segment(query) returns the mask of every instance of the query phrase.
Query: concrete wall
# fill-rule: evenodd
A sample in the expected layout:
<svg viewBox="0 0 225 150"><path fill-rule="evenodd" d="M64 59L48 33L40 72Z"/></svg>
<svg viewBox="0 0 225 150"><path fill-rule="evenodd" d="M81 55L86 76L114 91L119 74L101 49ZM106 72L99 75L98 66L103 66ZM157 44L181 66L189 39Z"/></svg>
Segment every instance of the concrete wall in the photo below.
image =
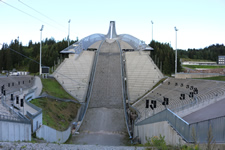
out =
<svg viewBox="0 0 225 150"><path fill-rule="evenodd" d="M212 73L177 73L175 76L175 78L185 79L190 78L204 78L208 77L219 76L219 74L214 73L216 74Z"/></svg>
<svg viewBox="0 0 225 150"><path fill-rule="evenodd" d="M36 131L36 135L38 138L42 138L48 142L53 142L62 143L66 142L69 137L71 133L71 125L67 130L63 131L58 131L45 125L42 125L41 128L40 128Z"/></svg>
<svg viewBox="0 0 225 150"><path fill-rule="evenodd" d="M182 138L182 137L178 135L176 131L169 125L167 121L162 121L164 122L159 122L150 124L135 126L134 129L134 137L138 136L140 139L142 144L144 144L147 142L145 137L150 138L154 136L165 136L165 140L167 144L176 145L180 144L182 145L186 143Z"/></svg>
<svg viewBox="0 0 225 150"><path fill-rule="evenodd" d="M25 103L26 103L31 107L36 110L38 111L34 114L31 113L27 111L27 114L26 115L31 119L32 123L32 133L36 131L42 124L42 112L41 108L38 107L34 105L29 102L30 101L35 97L35 93L37 89L35 89L35 90L27 94L26 93L25 99Z"/></svg>
<svg viewBox="0 0 225 150"><path fill-rule="evenodd" d="M31 125L29 124L19 123L7 121L0 121L0 141L31 141Z"/></svg>
<svg viewBox="0 0 225 150"><path fill-rule="evenodd" d="M33 132L35 132L42 124L42 113L39 114L39 115L34 118L33 117L32 124Z"/></svg>

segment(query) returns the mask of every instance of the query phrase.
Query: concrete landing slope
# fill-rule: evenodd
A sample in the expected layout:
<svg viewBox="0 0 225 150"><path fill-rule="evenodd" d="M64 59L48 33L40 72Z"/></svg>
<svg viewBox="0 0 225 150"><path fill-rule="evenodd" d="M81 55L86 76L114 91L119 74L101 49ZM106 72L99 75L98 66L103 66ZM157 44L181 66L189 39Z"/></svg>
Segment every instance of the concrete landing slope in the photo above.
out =
<svg viewBox="0 0 225 150"><path fill-rule="evenodd" d="M101 47L100 50L97 62L96 69L91 97L88 109L84 120L82 125L80 129L80 134L73 137L73 143L80 144L107 145L124 145L124 140L127 132L126 127L124 116L123 104L122 93L122 81L120 55L120 51L118 45L115 40L115 42L111 43L104 42Z"/></svg>

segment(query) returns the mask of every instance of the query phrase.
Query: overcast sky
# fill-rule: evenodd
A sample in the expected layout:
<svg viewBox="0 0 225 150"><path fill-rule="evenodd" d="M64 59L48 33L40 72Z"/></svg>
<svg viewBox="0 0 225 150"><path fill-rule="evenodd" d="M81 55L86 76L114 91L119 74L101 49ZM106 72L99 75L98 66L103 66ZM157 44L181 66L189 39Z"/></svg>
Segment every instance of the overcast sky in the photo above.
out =
<svg viewBox="0 0 225 150"><path fill-rule="evenodd" d="M151 20L154 22L153 27L153 39L160 42L166 43L170 43L173 48L175 45L175 32L174 27L176 26L178 30L177 35L177 49L202 48L216 43L225 44L225 0L139 0L57 0L0 0L0 43L10 43L11 40L17 39L18 36L23 45L27 45L29 41L38 42L40 41L40 31L41 25L45 25L42 34L43 39L52 37L56 40L61 40L67 37L68 33L68 20L71 19L70 28L70 37L73 41L77 37L81 39L91 34L98 33L107 34L110 21L116 21L116 28L117 34L130 34L144 41L148 44L152 39L152 27Z"/></svg>

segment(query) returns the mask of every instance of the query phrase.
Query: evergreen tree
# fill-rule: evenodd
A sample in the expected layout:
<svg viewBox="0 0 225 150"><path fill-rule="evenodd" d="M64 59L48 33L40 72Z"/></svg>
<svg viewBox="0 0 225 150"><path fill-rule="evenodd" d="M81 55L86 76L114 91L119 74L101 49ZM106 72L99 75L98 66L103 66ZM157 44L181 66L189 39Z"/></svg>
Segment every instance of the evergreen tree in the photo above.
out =
<svg viewBox="0 0 225 150"><path fill-rule="evenodd" d="M162 71L164 74L171 75L175 70L175 52L172 48L168 43L161 43L154 41L153 40L150 44L150 46L155 50L151 51L151 56L157 66L160 68L160 64L162 63ZM177 68L178 72L182 70L181 65L178 57L177 64Z"/></svg>

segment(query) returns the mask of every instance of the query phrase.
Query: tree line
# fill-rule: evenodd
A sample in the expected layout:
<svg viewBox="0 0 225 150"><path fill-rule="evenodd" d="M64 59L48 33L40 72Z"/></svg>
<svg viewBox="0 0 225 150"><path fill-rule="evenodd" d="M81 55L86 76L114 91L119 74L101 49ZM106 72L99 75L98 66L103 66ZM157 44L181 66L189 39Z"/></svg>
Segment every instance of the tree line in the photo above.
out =
<svg viewBox="0 0 225 150"><path fill-rule="evenodd" d="M167 43L161 43L153 40L149 45L150 46L155 50L151 51L150 55L153 60L158 67L162 72L163 73L167 75L170 75L175 72L175 52L171 46ZM182 68L181 66L180 59L181 58L177 57L177 71L180 72Z"/></svg>
<svg viewBox="0 0 225 150"><path fill-rule="evenodd" d="M178 50L178 55L182 58L198 59L205 60L218 61L218 56L221 55L225 55L225 46L222 44L214 44L209 46L202 49L188 49L187 51L185 50Z"/></svg>
<svg viewBox="0 0 225 150"><path fill-rule="evenodd" d="M39 62L40 56L40 42L36 43L37 42L33 43L30 39L28 46L23 46L22 43L15 39L15 40L10 43L9 45L4 43L0 51L0 70L13 70L11 69L15 68L18 70L24 70L28 71L32 73L37 73L39 70L39 64L36 62ZM42 65L50 67L54 66L54 62L58 62L57 61L60 56L59 52L67 47L68 47L68 41L63 39L64 40L56 42L54 38L50 38L50 39L46 38L42 43ZM70 44L72 44L79 40L78 39L75 41L71 40ZM22 55L26 56L32 59L33 60L27 59L28 58L22 56Z"/></svg>

